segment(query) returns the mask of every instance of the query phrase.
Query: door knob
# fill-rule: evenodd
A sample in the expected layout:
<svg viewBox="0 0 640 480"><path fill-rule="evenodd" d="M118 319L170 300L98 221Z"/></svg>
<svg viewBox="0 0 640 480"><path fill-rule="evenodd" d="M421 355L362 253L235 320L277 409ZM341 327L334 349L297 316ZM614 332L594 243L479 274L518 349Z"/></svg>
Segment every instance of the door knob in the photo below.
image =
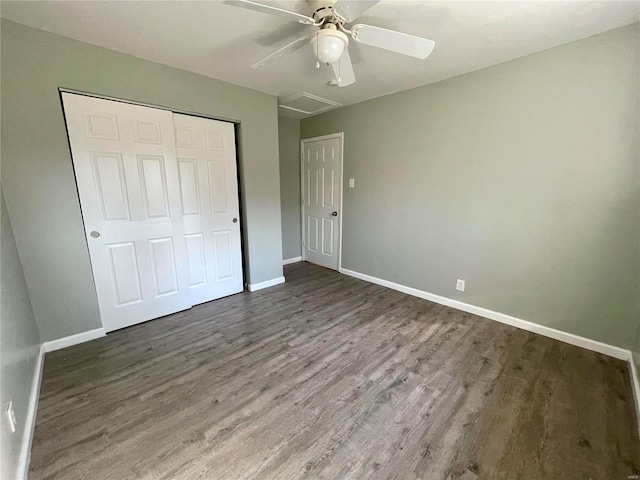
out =
<svg viewBox="0 0 640 480"><path fill-rule="evenodd" d="M91 237L96 238L100 237L100 232L96 231L92 231L90 234Z"/></svg>
<svg viewBox="0 0 640 480"><path fill-rule="evenodd" d="M237 223L238 219L237 218L233 218L232 222L235 223Z"/></svg>
<svg viewBox="0 0 640 480"><path fill-rule="evenodd" d="M335 211L330 214L335 217L336 216L339 214Z"/></svg>

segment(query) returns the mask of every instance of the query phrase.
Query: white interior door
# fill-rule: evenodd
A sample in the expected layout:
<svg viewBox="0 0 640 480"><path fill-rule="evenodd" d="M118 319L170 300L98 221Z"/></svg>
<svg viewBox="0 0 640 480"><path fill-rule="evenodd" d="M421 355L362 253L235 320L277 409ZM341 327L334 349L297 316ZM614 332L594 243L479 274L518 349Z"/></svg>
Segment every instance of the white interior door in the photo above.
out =
<svg viewBox="0 0 640 480"><path fill-rule="evenodd" d="M339 270L341 226L342 192L342 133L302 140L302 190L303 244L303 260L336 270Z"/></svg>
<svg viewBox="0 0 640 480"><path fill-rule="evenodd" d="M68 93L63 93L63 99L66 119L82 212L102 320L106 331L111 331L191 307L187 253L181 214L172 112Z"/></svg>
<svg viewBox="0 0 640 480"><path fill-rule="evenodd" d="M177 150L181 203L190 276L189 282L193 305L243 291L241 240L234 124L191 116L174 114L175 139Z"/></svg>

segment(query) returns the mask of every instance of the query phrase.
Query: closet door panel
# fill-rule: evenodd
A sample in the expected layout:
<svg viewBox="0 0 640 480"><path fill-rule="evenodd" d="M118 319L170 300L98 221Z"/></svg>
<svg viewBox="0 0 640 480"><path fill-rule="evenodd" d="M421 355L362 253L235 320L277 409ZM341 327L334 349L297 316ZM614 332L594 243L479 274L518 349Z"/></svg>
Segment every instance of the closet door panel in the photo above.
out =
<svg viewBox="0 0 640 480"><path fill-rule="evenodd" d="M102 320L106 331L111 331L189 308L191 301L187 243L184 232L182 203L172 113L167 111L75 94L63 93L63 102L84 224Z"/></svg>
<svg viewBox="0 0 640 480"><path fill-rule="evenodd" d="M193 305L243 291L242 261L235 139L234 124L184 115L174 114L175 135L181 187L181 209L184 221L184 232L187 239L190 271L190 287Z"/></svg>

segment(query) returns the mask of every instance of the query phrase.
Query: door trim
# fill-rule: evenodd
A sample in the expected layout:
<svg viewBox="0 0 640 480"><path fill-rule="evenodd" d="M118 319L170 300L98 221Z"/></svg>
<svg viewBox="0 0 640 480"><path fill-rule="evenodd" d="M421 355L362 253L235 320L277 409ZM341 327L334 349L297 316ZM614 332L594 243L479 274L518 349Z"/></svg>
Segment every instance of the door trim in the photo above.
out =
<svg viewBox="0 0 640 480"><path fill-rule="evenodd" d="M213 116L187 110L142 102L105 95L74 89L59 87L58 90L60 95L63 93L68 93L112 101L145 107L168 111L174 113L186 115L231 123L237 126L241 124L240 120L223 117Z"/></svg>
<svg viewBox="0 0 640 480"><path fill-rule="evenodd" d="M300 179L301 195L300 199L301 211L301 257L302 261L306 261L304 240L305 238L305 210L303 197L304 191L304 179L303 175L304 167L304 145L308 142L339 138L340 142L340 174L341 178L340 191L339 220L338 251L338 266L337 271L342 270L342 252L343 222L344 210L343 206L344 194L344 132L337 132L330 134L302 139L300 143L300 162L301 172Z"/></svg>

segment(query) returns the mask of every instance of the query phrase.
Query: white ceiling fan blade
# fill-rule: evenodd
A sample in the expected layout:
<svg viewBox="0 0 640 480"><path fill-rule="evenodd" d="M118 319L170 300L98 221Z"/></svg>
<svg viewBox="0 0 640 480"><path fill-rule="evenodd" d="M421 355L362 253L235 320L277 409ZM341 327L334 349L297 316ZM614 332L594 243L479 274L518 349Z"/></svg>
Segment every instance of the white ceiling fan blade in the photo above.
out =
<svg viewBox="0 0 640 480"><path fill-rule="evenodd" d="M435 42L431 40L399 32L378 27L360 24L351 28L352 35L355 40L362 43L420 59L424 59L428 57L435 46Z"/></svg>
<svg viewBox="0 0 640 480"><path fill-rule="evenodd" d="M333 10L348 23L363 15L367 10L379 2L381 0L337 0L333 7Z"/></svg>
<svg viewBox="0 0 640 480"><path fill-rule="evenodd" d="M314 19L308 16L276 7L266 5L248 0L223 0L223 3L233 6L245 8L273 15L287 18L300 23L312 25L315 23Z"/></svg>
<svg viewBox="0 0 640 480"><path fill-rule="evenodd" d="M257 69L261 68L266 64L280 57L297 50L309 43L309 36L305 36L300 38L281 48L275 52L271 54L252 66L252 68Z"/></svg>
<svg viewBox="0 0 640 480"><path fill-rule="evenodd" d="M348 50L345 50L339 60L331 65L333 69L338 86L341 87L347 86L353 84L356 80L350 56Z"/></svg>

